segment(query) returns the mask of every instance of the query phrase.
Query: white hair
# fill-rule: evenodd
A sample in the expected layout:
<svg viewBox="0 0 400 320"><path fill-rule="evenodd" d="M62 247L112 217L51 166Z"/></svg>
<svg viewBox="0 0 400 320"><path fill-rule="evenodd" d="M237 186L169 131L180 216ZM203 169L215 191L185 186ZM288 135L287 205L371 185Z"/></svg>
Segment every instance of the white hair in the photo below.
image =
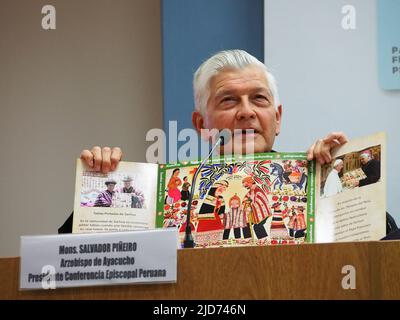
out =
<svg viewBox="0 0 400 320"><path fill-rule="evenodd" d="M361 159L362 158L366 158L364 159L368 160L372 159L372 157L370 153L368 152L364 152L360 154Z"/></svg>
<svg viewBox="0 0 400 320"><path fill-rule="evenodd" d="M226 68L243 69L249 66L256 66L265 72L271 95L273 97L275 108L276 108L280 105L280 101L276 81L273 75L268 70L266 66L256 58L243 50L229 50L225 51L220 51L201 64L194 75L193 83L195 106L195 110L204 115L206 110L207 102L210 95L210 79Z"/></svg>
<svg viewBox="0 0 400 320"><path fill-rule="evenodd" d="M343 160L339 159L336 159L333 165L333 169L334 168L339 165L342 164L343 164Z"/></svg>

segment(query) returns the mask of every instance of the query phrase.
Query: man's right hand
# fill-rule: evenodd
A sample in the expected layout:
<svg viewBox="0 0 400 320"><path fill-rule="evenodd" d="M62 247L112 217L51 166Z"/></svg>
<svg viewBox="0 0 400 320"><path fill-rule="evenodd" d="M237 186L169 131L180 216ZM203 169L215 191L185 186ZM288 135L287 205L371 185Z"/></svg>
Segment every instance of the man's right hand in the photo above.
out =
<svg viewBox="0 0 400 320"><path fill-rule="evenodd" d="M331 163L332 159L331 152L333 148L340 146L348 142L346 135L342 132L333 132L329 134L323 139L319 139L308 149L307 154L307 160L312 161L314 158L322 165L326 163Z"/></svg>
<svg viewBox="0 0 400 320"><path fill-rule="evenodd" d="M111 149L110 147L102 147L96 146L89 150L83 150L80 156L81 160L91 169L95 171L100 171L106 174L111 171L114 171L122 158L122 152L119 147L115 147Z"/></svg>

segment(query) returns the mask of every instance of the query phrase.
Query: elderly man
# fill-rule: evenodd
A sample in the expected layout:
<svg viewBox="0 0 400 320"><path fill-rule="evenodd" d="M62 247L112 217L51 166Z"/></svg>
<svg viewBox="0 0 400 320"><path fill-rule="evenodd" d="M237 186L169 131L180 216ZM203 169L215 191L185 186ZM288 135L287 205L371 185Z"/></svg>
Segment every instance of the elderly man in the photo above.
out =
<svg viewBox="0 0 400 320"><path fill-rule="evenodd" d="M233 139L236 144L241 143L244 150L249 141L254 140L254 153L271 151L276 137L280 132L282 117L282 109L275 80L264 64L243 50L230 50L220 52L208 59L199 67L194 76L194 83L195 109L192 115L192 124L200 135L203 129L230 129L232 133L236 129L243 130L241 139ZM115 170L122 157L122 152L120 148L102 147L96 146L89 150L82 151L81 158L90 168L105 173ZM348 141L346 137L342 132L334 132L321 139L317 140L308 150L308 160L315 158L322 164L332 161L330 151L333 147L341 145ZM203 135L204 140L210 138Z"/></svg>
<svg viewBox="0 0 400 320"><path fill-rule="evenodd" d="M323 196L328 197L336 194L342 192L343 189L341 181L339 177L339 173L342 171L344 164L343 165L343 160L339 159L336 159L333 165L333 167L326 180L323 191Z"/></svg>
<svg viewBox="0 0 400 320"><path fill-rule="evenodd" d="M131 208L143 208L144 202L144 196L143 192L131 185L133 180L131 176L127 176L123 178L124 187L119 191L122 193L127 193L131 194Z"/></svg>
<svg viewBox="0 0 400 320"><path fill-rule="evenodd" d="M242 130L243 139L234 139L235 148L240 142L245 150L250 140L254 141L254 153L272 151L275 138L280 132L282 117L282 109L275 80L264 64L254 57L243 50L230 50L219 52L204 62L195 73L193 83L194 87L195 109L192 115L192 124L200 135L203 129L230 129L232 133L236 129ZM122 157L122 152L120 148L102 147L96 146L89 150L82 151L81 158L90 168L105 173L115 170ZM332 160L330 152L332 148L348 142L346 136L340 132L332 132L322 139L317 140L308 150L308 160L316 159L319 163L323 164ZM204 140L210 138L203 135Z"/></svg>
<svg viewBox="0 0 400 320"><path fill-rule="evenodd" d="M115 180L110 179L105 182L105 184L107 188L106 190L98 194L98 195L95 202L94 207L111 207L112 203L112 199L115 192L114 189L116 184Z"/></svg>
<svg viewBox="0 0 400 320"><path fill-rule="evenodd" d="M380 174L381 176L380 169L380 161L373 159L371 154L370 151L365 151L360 154L360 156L361 168L367 177L358 181L355 181L355 186L359 186L360 187L375 183L380 179Z"/></svg>

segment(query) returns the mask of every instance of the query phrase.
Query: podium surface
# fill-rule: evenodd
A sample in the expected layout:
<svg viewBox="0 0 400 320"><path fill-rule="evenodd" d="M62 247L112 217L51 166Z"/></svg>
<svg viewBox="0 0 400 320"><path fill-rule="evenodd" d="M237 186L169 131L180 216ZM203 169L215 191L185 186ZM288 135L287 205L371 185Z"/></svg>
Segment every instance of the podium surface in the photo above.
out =
<svg viewBox="0 0 400 320"><path fill-rule="evenodd" d="M178 251L178 262L177 283L164 284L124 285L71 288L63 288L52 290L39 290L19 291L19 258L0 258L0 299L144 299L148 300L203 299L335 299L400 299L400 241L368 242L337 243L327 244L281 245L272 246L202 249L184 249Z"/></svg>

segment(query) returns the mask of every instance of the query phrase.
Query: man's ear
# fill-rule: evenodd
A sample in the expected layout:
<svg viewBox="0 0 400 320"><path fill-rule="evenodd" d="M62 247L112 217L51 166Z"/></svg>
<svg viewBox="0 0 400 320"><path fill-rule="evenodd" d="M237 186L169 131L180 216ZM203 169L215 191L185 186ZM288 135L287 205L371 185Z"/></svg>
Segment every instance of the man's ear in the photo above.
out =
<svg viewBox="0 0 400 320"><path fill-rule="evenodd" d="M204 127L204 119L200 112L196 111L195 110L192 114L192 122L193 126L199 135L201 134L201 129L205 128Z"/></svg>
<svg viewBox="0 0 400 320"><path fill-rule="evenodd" d="M278 136L280 132L282 116L282 105L279 105L277 108L277 110L275 112L276 130L275 131L276 136Z"/></svg>
<svg viewBox="0 0 400 320"><path fill-rule="evenodd" d="M203 140L208 141L210 138L209 134L209 130L202 130L206 128L204 127L205 123L205 120L201 113L197 111L194 111L192 114L192 123L198 134Z"/></svg>

